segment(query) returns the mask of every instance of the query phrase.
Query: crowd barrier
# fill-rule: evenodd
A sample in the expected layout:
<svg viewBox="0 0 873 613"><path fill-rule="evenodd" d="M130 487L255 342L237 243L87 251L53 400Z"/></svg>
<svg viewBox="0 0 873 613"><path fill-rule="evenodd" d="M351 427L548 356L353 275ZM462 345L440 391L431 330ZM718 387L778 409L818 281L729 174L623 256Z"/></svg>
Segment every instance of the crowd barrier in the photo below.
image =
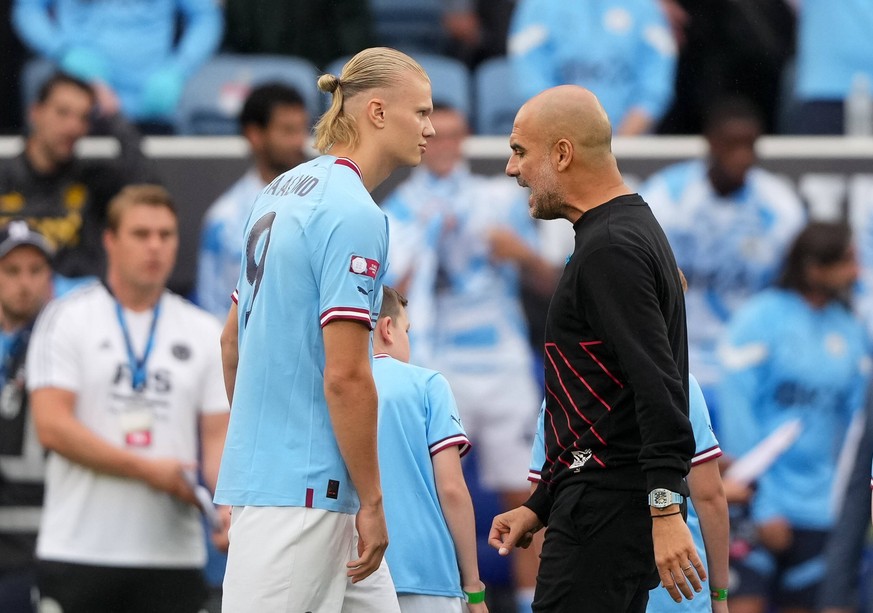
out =
<svg viewBox="0 0 873 613"><path fill-rule="evenodd" d="M846 219L852 222L861 237L873 235L873 138L815 137L764 137L758 143L760 165L791 180L808 206L810 216L819 219ZM175 197L180 211L181 241L178 264L170 286L185 294L192 288L195 276L197 247L200 221L207 207L231 184L244 173L248 165L246 141L239 137L148 137L143 140L143 152L154 161L159 178ZM614 150L625 178L633 186L655 171L669 164L703 155L707 152L705 143L700 137L637 137L615 139ZM490 174L502 174L509 152L508 137L472 137L464 144L474 171ZM118 144L113 139L89 138L79 142L79 153L84 157L107 157L117 154ZM14 156L22 149L22 139L15 137L0 138L0 158ZM373 193L378 202L405 176L405 171L396 173Z"/></svg>

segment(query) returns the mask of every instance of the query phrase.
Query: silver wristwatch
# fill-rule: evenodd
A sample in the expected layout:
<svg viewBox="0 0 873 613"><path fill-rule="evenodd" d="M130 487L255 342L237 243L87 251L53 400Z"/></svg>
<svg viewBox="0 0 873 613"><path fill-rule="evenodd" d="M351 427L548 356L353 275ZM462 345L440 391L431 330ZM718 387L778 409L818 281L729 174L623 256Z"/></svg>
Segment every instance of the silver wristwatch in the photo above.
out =
<svg viewBox="0 0 873 613"><path fill-rule="evenodd" d="M663 509L674 504L681 504L684 500L683 495L664 488L656 488L649 493L648 498L648 502L649 506L659 509Z"/></svg>

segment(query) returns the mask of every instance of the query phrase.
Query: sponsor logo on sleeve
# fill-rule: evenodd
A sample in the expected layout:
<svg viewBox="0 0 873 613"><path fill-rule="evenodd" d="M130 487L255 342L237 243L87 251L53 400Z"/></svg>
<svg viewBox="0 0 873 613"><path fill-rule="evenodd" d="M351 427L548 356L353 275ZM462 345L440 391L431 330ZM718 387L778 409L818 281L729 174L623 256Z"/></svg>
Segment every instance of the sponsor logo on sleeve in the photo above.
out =
<svg viewBox="0 0 873 613"><path fill-rule="evenodd" d="M380 267L379 261L352 254L350 264L349 271L355 274L371 277L375 279Z"/></svg>

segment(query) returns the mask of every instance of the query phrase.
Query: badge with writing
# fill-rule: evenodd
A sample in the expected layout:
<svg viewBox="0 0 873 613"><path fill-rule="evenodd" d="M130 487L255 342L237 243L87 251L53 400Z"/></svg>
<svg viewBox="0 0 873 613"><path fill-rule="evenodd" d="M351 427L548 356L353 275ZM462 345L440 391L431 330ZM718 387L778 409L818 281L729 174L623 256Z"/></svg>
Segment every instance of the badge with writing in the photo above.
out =
<svg viewBox="0 0 873 613"><path fill-rule="evenodd" d="M129 399L126 406L120 415L121 424L125 439L126 445L133 447L147 447L151 445L152 439L152 428L154 419L153 412L148 403L147 399L138 393Z"/></svg>

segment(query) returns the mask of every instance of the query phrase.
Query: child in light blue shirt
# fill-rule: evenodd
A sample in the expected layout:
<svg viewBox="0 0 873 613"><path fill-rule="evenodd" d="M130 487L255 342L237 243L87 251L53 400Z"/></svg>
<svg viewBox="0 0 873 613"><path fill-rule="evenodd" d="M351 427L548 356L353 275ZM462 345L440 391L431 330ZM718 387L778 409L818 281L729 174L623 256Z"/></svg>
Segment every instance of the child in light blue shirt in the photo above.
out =
<svg viewBox="0 0 873 613"><path fill-rule="evenodd" d="M407 300L390 287L384 287L382 305L374 334L374 357L373 372L379 399L379 460L385 512L390 544L386 554L402 613L487 613L484 597L484 584L479 580L473 506L462 472L460 459L470 448L449 384L440 373L409 364L409 325L405 308Z"/></svg>

